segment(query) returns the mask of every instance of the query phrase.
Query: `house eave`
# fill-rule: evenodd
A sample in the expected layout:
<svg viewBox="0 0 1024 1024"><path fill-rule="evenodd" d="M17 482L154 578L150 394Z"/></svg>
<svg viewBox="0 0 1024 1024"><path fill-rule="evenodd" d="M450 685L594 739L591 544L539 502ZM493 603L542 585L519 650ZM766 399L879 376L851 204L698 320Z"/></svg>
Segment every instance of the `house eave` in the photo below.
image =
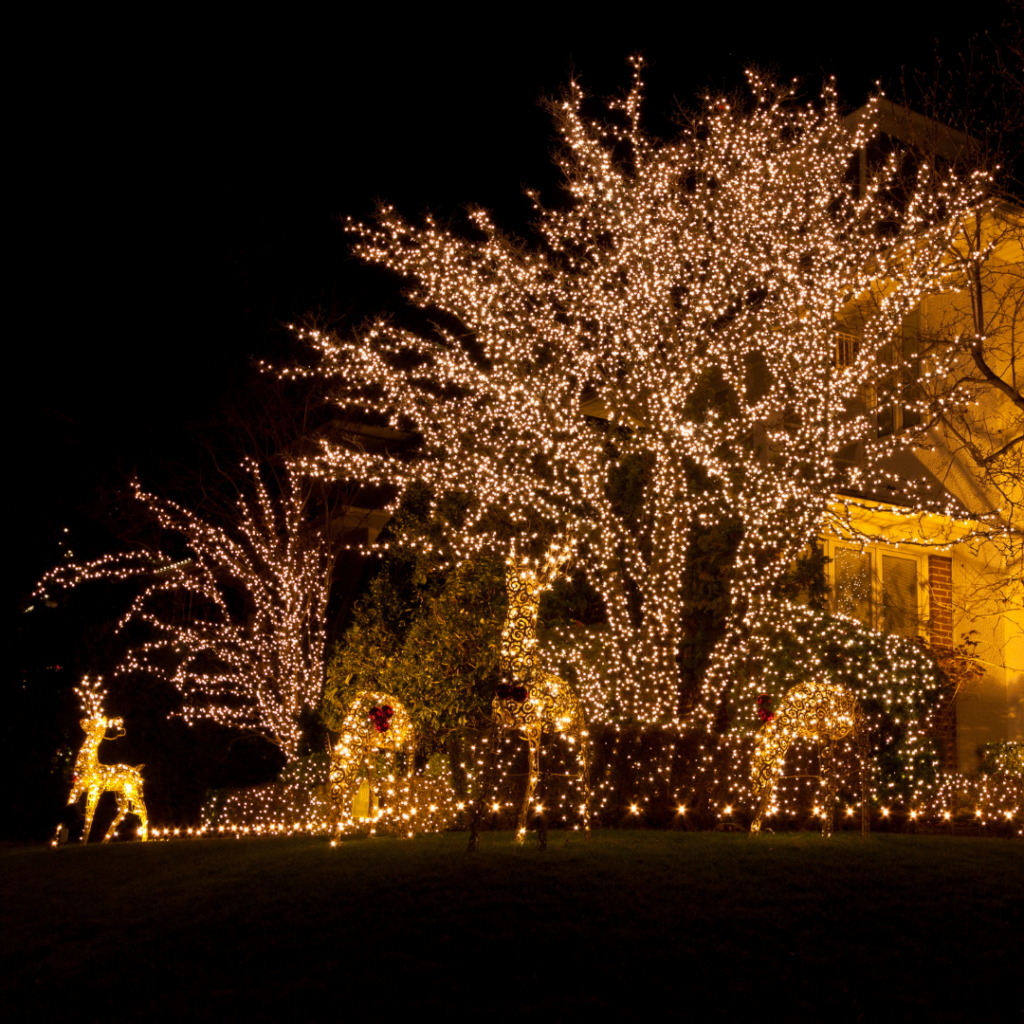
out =
<svg viewBox="0 0 1024 1024"><path fill-rule="evenodd" d="M928 549L938 553L948 553L952 547L985 531L984 525L974 519L961 519L891 503L885 503L857 495L845 494L834 494L829 502L826 532L836 538L854 543L882 543Z"/></svg>

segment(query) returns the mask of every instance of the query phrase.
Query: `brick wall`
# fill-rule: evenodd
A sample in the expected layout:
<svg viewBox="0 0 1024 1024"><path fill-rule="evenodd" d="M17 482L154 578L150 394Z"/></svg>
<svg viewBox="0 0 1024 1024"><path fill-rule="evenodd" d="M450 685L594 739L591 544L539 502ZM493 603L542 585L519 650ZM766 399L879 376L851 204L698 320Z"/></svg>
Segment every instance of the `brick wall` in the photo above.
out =
<svg viewBox="0 0 1024 1024"><path fill-rule="evenodd" d="M929 561L930 617L929 622L930 640L933 648L953 648L952 587L952 561L950 557L931 555ZM956 707L949 705L936 723L936 736L945 764L948 768L956 768L957 762Z"/></svg>
<svg viewBox="0 0 1024 1024"><path fill-rule="evenodd" d="M929 566L930 613L929 627L932 646L940 647L953 647L952 590L952 561L950 557L933 555L928 558Z"/></svg>

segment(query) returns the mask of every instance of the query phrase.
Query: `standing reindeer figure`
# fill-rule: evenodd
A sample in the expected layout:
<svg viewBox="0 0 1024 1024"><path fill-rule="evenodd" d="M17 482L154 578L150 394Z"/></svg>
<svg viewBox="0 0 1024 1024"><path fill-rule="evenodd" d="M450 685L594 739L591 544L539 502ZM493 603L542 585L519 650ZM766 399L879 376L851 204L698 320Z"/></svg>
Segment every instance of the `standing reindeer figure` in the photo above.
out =
<svg viewBox="0 0 1024 1024"><path fill-rule="evenodd" d="M823 838L829 838L832 834L836 790L833 742L853 732L858 742L862 793L861 817L862 835L867 836L869 832L868 799L869 743L862 709L851 692L838 684L809 682L799 684L788 691L777 713L767 710L766 697L759 699L765 724L758 734L752 761L752 788L755 795L763 795L750 830L752 835L758 833L764 816L770 804L776 783L781 774L789 747L796 738L817 739L819 743L820 776L824 792Z"/></svg>
<svg viewBox="0 0 1024 1024"><path fill-rule="evenodd" d="M529 744L529 774L514 841L520 844L524 841L529 810L540 775L539 753L542 733L546 729L566 737L571 745L579 744L578 758L585 796L584 809L586 837L590 835L589 749L587 725L581 702L569 684L556 676L537 667L537 619L541 595L554 584L570 554L571 542L567 541L564 548L552 547L543 564L532 569L528 559L517 558L514 551L507 564L506 577L509 605L501 639L500 666L502 678L492 704L492 719L496 729L520 729ZM471 833L470 850L475 850L478 843L478 820L484 794L482 790ZM546 844L546 831L541 832L542 849Z"/></svg>
<svg viewBox="0 0 1024 1024"><path fill-rule="evenodd" d="M409 775L413 773L413 732L408 712L397 698L385 692L361 691L355 697L344 720L338 742L332 749L329 778L330 790L329 822L333 840L339 836L344 815L351 813L352 800L362 779L367 778L370 789L370 808L375 795L379 798L379 790L374 763L376 750L399 751L406 747L409 754Z"/></svg>
<svg viewBox="0 0 1024 1024"><path fill-rule="evenodd" d="M87 844L95 811L103 792L113 792L116 797L118 812L103 838L103 843L109 840L127 813L135 813L140 819L139 836L144 842L148 837L148 818L143 796L143 782L139 771L145 766L106 765L98 762L98 748L110 729L117 730L113 739L126 735L122 718L106 718L101 708L107 691L101 688L102 679L98 678L93 684L86 675L81 686L76 688L85 716L79 723L86 735L77 757L68 805L74 804L83 793L87 793L84 829L81 841Z"/></svg>

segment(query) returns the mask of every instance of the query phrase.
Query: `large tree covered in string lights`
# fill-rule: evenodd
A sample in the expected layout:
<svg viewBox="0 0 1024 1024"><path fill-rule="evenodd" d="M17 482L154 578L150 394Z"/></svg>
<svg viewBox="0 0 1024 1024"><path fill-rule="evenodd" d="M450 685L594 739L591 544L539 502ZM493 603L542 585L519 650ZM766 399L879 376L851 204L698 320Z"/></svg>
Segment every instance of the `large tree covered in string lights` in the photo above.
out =
<svg viewBox="0 0 1024 1024"><path fill-rule="evenodd" d="M135 481L134 496L158 522L176 553L148 550L109 555L87 563L63 563L46 574L36 591L42 596L58 588L72 588L93 580L137 580L141 587L118 625L121 630L132 624L132 641L117 673L141 672L173 684L183 696L182 716L191 723L203 717L260 734L278 745L289 759L298 753L301 711L317 706L323 685L324 618L331 568L326 529L311 522L307 506L311 492L287 466L278 472L270 485L253 461L232 517L223 524L197 515L181 505L148 493Z"/></svg>
<svg viewBox="0 0 1024 1024"><path fill-rule="evenodd" d="M873 132L873 111L852 127L843 122L831 84L807 103L792 88L750 73L748 93L732 99L709 96L671 141L654 140L643 130L641 62L631 87L598 121L583 115L584 92L576 82L550 107L562 141L556 157L565 179L566 203L547 208L535 193L536 235L529 243L507 235L481 210L472 211L470 233L448 230L429 217L416 226L385 205L373 226L350 223L358 256L401 274L431 327L413 332L382 319L351 340L314 331L308 338L322 353L318 372L337 377L340 403L372 412L422 438L418 451L380 454L344 444L330 449L317 471L398 487L398 499L416 480L427 484L449 529L423 541L443 560L463 561L482 551L506 551L509 538L567 527L576 537L577 557L607 607L608 629L570 649L580 689L596 714L668 720L678 714L677 658L684 638L684 581L692 527L738 523L730 607L733 634L750 625L792 561L823 530L839 479L834 456L875 432L874 415L854 405L878 373L876 356L899 335L908 312L943 280L943 259L967 211L980 200L984 182L921 161L909 190L898 152L858 183L848 173L854 156ZM848 470L845 482L866 489L877 475L872 460L902 441L873 446L866 463ZM836 330L848 316L856 320L858 351L836 364Z"/></svg>

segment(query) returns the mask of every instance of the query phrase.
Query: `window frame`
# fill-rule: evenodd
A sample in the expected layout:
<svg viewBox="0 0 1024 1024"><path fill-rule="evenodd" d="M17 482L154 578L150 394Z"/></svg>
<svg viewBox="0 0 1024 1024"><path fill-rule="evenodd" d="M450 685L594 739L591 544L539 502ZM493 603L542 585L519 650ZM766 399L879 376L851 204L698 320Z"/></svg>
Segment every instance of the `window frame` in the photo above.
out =
<svg viewBox="0 0 1024 1024"><path fill-rule="evenodd" d="M883 556L902 558L914 562L916 567L917 597L916 621L917 627L916 636L928 638L927 624L930 615L929 573L928 551L886 542L859 542L834 536L825 536L818 539L827 557L826 572L830 596L830 608L834 614L838 612L838 602L836 592L836 548L844 548L871 555L871 629L886 633L884 620L882 560Z"/></svg>

